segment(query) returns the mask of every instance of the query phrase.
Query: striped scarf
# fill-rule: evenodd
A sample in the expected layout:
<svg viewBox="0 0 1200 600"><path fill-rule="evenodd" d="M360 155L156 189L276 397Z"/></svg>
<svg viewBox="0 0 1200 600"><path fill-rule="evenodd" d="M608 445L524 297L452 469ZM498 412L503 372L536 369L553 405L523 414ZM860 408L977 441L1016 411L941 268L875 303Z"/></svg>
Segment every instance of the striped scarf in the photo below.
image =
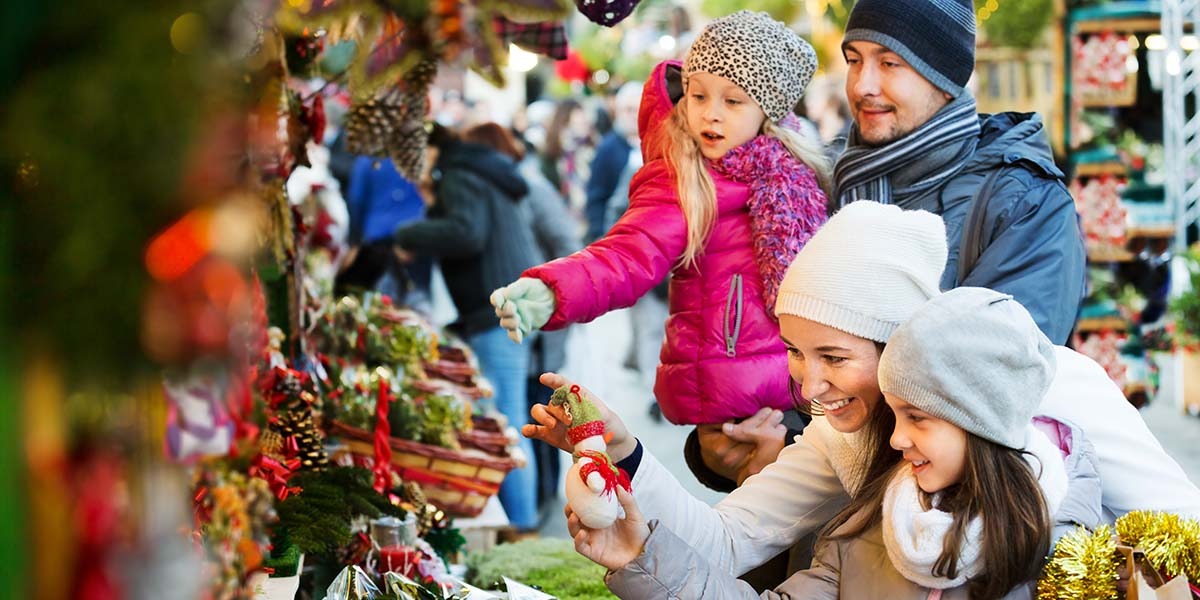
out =
<svg viewBox="0 0 1200 600"><path fill-rule="evenodd" d="M936 189L960 171L975 150L980 129L975 100L969 93L963 93L941 109L927 122L909 134L886 145L875 147L865 145L860 138L857 126L852 128L846 151L839 158L834 170L836 210L856 200L871 200L908 209L932 207L912 206L913 201L932 189Z"/></svg>

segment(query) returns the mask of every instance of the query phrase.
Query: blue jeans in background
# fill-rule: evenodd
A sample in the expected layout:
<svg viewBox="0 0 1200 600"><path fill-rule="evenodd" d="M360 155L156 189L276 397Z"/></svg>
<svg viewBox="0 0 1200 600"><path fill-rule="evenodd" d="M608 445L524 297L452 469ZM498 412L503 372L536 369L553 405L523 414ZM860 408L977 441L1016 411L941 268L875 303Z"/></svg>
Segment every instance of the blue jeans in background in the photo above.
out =
<svg viewBox="0 0 1200 600"><path fill-rule="evenodd" d="M490 381L495 391L494 401L497 409L508 418L509 425L520 431L521 426L529 422L529 411L527 405L527 381L529 362L528 347L511 342L503 328L497 327L467 337L467 342L478 358L483 375ZM527 466L510 471L502 483L499 493L500 499L512 526L519 530L535 530L538 526L537 483L538 479L534 451L530 440L518 434L518 446L526 456Z"/></svg>

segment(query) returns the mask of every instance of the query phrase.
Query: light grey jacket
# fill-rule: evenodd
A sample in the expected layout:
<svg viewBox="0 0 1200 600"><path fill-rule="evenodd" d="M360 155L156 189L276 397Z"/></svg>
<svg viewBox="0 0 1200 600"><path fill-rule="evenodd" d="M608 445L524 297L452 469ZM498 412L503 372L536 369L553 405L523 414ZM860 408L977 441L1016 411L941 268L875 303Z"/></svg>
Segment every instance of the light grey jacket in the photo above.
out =
<svg viewBox="0 0 1200 600"><path fill-rule="evenodd" d="M757 595L751 586L719 568L715 568L698 552L660 523L651 521L652 532L641 555L623 568L606 575L606 585L619 597L626 600L645 598L666 599L723 599L727 598L802 599L852 599L925 600L931 591L907 580L891 564L878 527L855 539L819 542L812 568L795 574L775 589ZM1069 442L1070 453L1064 461L1069 480L1068 492L1055 518L1054 541L1078 524L1093 528L1104 521L1101 509L1101 489L1094 450L1078 427L1069 427L1069 433L1060 437ZM1026 600L1035 597L1033 583L1013 589L1003 600ZM968 600L966 587L943 590L942 600Z"/></svg>

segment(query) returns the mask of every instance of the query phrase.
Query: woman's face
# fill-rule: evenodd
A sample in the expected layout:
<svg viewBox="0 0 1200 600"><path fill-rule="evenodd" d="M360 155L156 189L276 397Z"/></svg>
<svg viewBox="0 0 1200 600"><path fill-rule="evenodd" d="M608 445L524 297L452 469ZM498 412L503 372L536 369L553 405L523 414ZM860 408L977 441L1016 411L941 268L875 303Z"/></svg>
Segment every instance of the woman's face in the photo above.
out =
<svg viewBox="0 0 1200 600"><path fill-rule="evenodd" d="M877 378L877 372L880 352L875 342L807 319L791 315L781 315L779 319L781 336L788 351L790 376L800 385L805 399L819 403L831 426L841 433L854 433L865 425L872 410L876 409L882 400Z"/></svg>

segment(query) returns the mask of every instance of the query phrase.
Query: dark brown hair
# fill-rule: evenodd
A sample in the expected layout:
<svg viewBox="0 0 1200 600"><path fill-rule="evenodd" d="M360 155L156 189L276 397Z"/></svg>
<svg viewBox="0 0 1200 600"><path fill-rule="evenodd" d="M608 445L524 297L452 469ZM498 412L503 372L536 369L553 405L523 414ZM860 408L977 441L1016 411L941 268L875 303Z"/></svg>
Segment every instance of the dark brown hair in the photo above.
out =
<svg viewBox="0 0 1200 600"><path fill-rule="evenodd" d="M465 131L462 136L465 141L481 144L492 148L510 157L519 162L524 157L524 152L511 133L505 127L493 122L488 122L473 126Z"/></svg>
<svg viewBox="0 0 1200 600"><path fill-rule="evenodd" d="M1015 587L1037 578L1049 548L1052 524L1036 476L1023 456L1024 452L999 445L967 432L966 469L962 481L944 490L936 508L951 514L953 519L932 574L939 577L956 578L960 567L957 563L968 525L973 518L980 517L982 524L979 561L984 570L966 583L971 599L988 600L1001 598ZM877 414L869 422L866 440L874 450L863 485L848 506L821 531L822 537L832 540L856 538L881 523L883 498L889 483L902 464L902 455L890 446L888 439L895 422L893 412L885 407L875 412L893 415L886 419ZM860 513L866 515L855 519L853 525L836 534L832 533ZM933 500L922 492L927 506ZM878 428L890 424L885 434Z"/></svg>
<svg viewBox="0 0 1200 600"><path fill-rule="evenodd" d="M564 149L562 141L562 137L572 114L577 110L583 110L583 105L576 100L568 98L560 101L557 106L549 124L546 129L546 137L544 153L547 158L553 161L558 161L564 154Z"/></svg>

